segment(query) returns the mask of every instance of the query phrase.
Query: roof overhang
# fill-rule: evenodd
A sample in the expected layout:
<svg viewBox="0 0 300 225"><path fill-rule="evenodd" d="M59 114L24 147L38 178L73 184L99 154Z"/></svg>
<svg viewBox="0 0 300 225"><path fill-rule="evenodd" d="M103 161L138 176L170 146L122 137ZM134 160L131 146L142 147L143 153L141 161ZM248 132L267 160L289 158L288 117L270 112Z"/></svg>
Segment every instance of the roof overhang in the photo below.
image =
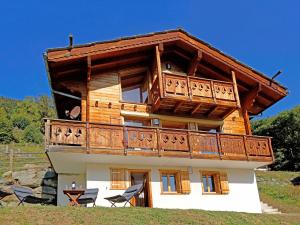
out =
<svg viewBox="0 0 300 225"><path fill-rule="evenodd" d="M199 39L180 29L177 30L172 30L129 37L108 41L98 42L81 45L76 45L71 48L67 47L62 48L48 49L46 55L46 62L51 71L51 66L67 63L79 63L85 60L88 56L95 60L99 60L114 56L121 56L131 52L146 51L159 44L167 45L171 43L179 43L187 48L191 51L196 51L200 50L203 54L203 58L208 62L212 62L218 67L222 68L223 71L230 73L231 69L235 71L238 83L241 82L254 88L257 84L261 85L261 90L258 94L258 100L263 103L262 106L255 108L255 105L249 110L251 114L258 114L278 101L287 95L287 88L263 74L244 64L232 57L220 51L209 44ZM51 81L51 72L49 72L50 79Z"/></svg>

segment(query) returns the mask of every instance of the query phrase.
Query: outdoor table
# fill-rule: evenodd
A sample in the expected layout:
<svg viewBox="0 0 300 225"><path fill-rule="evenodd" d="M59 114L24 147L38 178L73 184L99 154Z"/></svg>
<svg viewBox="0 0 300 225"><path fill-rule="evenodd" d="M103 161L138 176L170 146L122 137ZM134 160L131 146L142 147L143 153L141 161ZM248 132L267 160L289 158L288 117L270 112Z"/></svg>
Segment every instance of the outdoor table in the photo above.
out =
<svg viewBox="0 0 300 225"><path fill-rule="evenodd" d="M85 190L81 189L65 189L67 190L63 190L63 193L68 196L70 201L68 205L71 206L79 206L80 204L78 202L79 197L84 194Z"/></svg>

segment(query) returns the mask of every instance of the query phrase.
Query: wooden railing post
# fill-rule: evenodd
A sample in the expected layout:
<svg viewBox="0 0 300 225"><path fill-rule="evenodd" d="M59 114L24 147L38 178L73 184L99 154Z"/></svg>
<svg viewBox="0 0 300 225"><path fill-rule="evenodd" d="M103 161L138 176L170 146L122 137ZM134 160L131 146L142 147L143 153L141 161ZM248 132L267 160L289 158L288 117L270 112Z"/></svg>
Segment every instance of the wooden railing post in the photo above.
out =
<svg viewBox="0 0 300 225"><path fill-rule="evenodd" d="M245 153L247 160L248 161L249 161L248 154L248 152L246 142L246 136L243 136L244 147L245 149Z"/></svg>
<svg viewBox="0 0 300 225"><path fill-rule="evenodd" d="M215 105L217 102L216 101L216 97L215 93L214 84L212 80L210 82L211 90L213 98Z"/></svg>
<svg viewBox="0 0 300 225"><path fill-rule="evenodd" d="M158 156L161 157L161 143L160 132L159 128L156 128L157 140L157 146Z"/></svg>
<svg viewBox="0 0 300 225"><path fill-rule="evenodd" d="M222 150L220 140L220 134L218 133L216 133L216 137L218 152L220 160L222 160L222 153L221 155L222 151L221 153Z"/></svg>
<svg viewBox="0 0 300 225"><path fill-rule="evenodd" d="M44 142L45 140L45 144L46 150L47 148L50 143L50 137L51 139L50 134L51 136L50 129L50 121L48 118L45 123L45 138Z"/></svg>
<svg viewBox="0 0 300 225"><path fill-rule="evenodd" d="M191 101L193 99L193 95L192 90L190 83L190 79L187 75L187 82L188 96Z"/></svg>
<svg viewBox="0 0 300 225"><path fill-rule="evenodd" d="M127 155L128 143L129 139L128 141L129 137L128 132L126 126L123 125L123 143L124 151L124 155Z"/></svg>
<svg viewBox="0 0 300 225"><path fill-rule="evenodd" d="M268 140L270 154L272 158L273 163L275 160L274 153L272 148L271 137L269 137Z"/></svg>
<svg viewBox="0 0 300 225"><path fill-rule="evenodd" d="M190 135L190 131L187 131L188 141L187 139L188 143L189 150L190 156L190 158L193 158L193 148L191 147L192 145L191 136Z"/></svg>
<svg viewBox="0 0 300 225"><path fill-rule="evenodd" d="M90 153L90 133L89 124L90 126L89 122L86 122L86 149L87 153Z"/></svg>

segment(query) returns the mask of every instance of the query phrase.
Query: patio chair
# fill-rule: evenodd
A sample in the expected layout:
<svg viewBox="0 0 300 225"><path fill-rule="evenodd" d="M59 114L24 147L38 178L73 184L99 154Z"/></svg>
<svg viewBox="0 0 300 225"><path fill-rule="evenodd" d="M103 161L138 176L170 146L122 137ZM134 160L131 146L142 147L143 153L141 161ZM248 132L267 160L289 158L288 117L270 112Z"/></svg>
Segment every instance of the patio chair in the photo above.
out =
<svg viewBox="0 0 300 225"><path fill-rule="evenodd" d="M98 188L92 188L94 189L89 189L85 190L84 194L83 195L79 197L78 202L80 205L83 204L93 203L93 207L97 206L95 204L99 190Z"/></svg>
<svg viewBox="0 0 300 225"><path fill-rule="evenodd" d="M129 201L134 197L135 197L139 195L143 189L143 184L139 184L132 186L127 189L122 195L118 195L110 197L103 198L109 201L112 204L111 207L118 207L114 204L118 203L122 203L125 202L125 203L123 207L125 207L128 202L131 206L135 206Z"/></svg>
<svg viewBox="0 0 300 225"><path fill-rule="evenodd" d="M41 204L43 205L48 203L52 200L51 199L45 198L36 197L33 193L32 189L26 187L18 186L12 186L12 189L14 193L20 202L19 201L18 207L21 203L23 206L25 201L25 203L36 204Z"/></svg>
<svg viewBox="0 0 300 225"><path fill-rule="evenodd" d="M11 195L13 194L5 191L0 190L0 206L2 206L1 200L7 196Z"/></svg>

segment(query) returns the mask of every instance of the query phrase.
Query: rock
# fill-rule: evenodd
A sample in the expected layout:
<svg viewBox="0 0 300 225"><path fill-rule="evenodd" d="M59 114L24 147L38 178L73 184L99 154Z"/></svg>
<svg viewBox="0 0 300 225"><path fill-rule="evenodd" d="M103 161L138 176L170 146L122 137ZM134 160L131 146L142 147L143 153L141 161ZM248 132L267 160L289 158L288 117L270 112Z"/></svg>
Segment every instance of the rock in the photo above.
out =
<svg viewBox="0 0 300 225"><path fill-rule="evenodd" d="M55 180L53 179L44 179L43 181L43 185L46 186L48 186L56 188L58 183L56 179Z"/></svg>
<svg viewBox="0 0 300 225"><path fill-rule="evenodd" d="M57 197L53 195L43 194L40 196L43 198L49 199L49 201L54 201L56 198Z"/></svg>
<svg viewBox="0 0 300 225"><path fill-rule="evenodd" d="M33 190L34 194L41 194L42 192L42 186L40 186L34 189Z"/></svg>
<svg viewBox="0 0 300 225"><path fill-rule="evenodd" d="M51 187L47 186L42 186L42 194L56 195L57 192L56 188Z"/></svg>
<svg viewBox="0 0 300 225"><path fill-rule="evenodd" d="M3 178L8 179L12 178L12 171L8 171L2 174L2 176Z"/></svg>
<svg viewBox="0 0 300 225"><path fill-rule="evenodd" d="M6 181L5 179L1 178L0 179L0 186L5 185Z"/></svg>
<svg viewBox="0 0 300 225"><path fill-rule="evenodd" d="M57 176L57 174L53 171L52 170L48 170L44 175L44 179L56 178Z"/></svg>
<svg viewBox="0 0 300 225"><path fill-rule="evenodd" d="M26 164L22 167L27 170L30 169L36 169L40 168L38 165L34 164Z"/></svg>
<svg viewBox="0 0 300 225"><path fill-rule="evenodd" d="M45 171L41 171L37 172L36 170L31 169L29 170L20 171L14 172L12 173L12 177L13 179L18 181L20 185L25 186L32 187L30 188L35 188L41 185L41 182L43 177L45 173Z"/></svg>

